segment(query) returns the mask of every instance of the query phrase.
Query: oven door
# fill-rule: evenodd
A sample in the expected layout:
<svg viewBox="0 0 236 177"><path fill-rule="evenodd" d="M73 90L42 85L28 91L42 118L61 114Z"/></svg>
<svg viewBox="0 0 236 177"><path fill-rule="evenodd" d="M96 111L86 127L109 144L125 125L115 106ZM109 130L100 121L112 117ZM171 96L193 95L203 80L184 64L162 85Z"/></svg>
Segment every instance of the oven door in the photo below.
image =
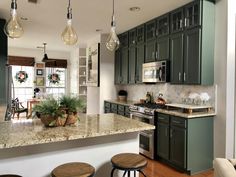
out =
<svg viewBox="0 0 236 177"><path fill-rule="evenodd" d="M139 152L144 155L152 159L154 159L154 132L153 130L151 131L144 131L140 132L139 137L139 142L140 140L139 147Z"/></svg>
<svg viewBox="0 0 236 177"><path fill-rule="evenodd" d="M133 119L138 120L138 121L153 125L154 125L154 116L150 115L146 115L142 113L134 112L130 112L130 118Z"/></svg>

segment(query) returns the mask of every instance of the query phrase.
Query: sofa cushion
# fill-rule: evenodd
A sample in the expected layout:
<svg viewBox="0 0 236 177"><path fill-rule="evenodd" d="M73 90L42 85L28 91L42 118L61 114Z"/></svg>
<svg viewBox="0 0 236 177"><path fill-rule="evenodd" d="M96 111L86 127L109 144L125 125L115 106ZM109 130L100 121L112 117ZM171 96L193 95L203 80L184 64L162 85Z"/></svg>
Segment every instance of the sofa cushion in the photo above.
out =
<svg viewBox="0 0 236 177"><path fill-rule="evenodd" d="M236 177L236 173L235 169L233 165L229 160L222 158L216 158L213 163L214 167L214 177Z"/></svg>

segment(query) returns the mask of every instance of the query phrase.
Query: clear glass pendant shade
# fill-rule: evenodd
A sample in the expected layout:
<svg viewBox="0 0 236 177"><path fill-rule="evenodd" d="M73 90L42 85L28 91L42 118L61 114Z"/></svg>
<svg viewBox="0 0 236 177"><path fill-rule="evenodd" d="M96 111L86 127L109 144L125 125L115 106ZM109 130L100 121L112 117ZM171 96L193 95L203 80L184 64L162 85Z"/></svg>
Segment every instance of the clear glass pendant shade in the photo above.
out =
<svg viewBox="0 0 236 177"><path fill-rule="evenodd" d="M78 39L78 37L75 31L72 26L72 20L70 19L68 19L66 28L64 30L61 35L63 42L67 45L73 45L77 43Z"/></svg>
<svg viewBox="0 0 236 177"><path fill-rule="evenodd" d="M24 31L23 28L20 23L18 19L18 18L17 14L16 9L12 9L11 12L11 17L7 23L6 24L4 30L7 36L14 39L15 38L19 38L23 35Z"/></svg>
<svg viewBox="0 0 236 177"><path fill-rule="evenodd" d="M108 50L113 51L118 49L120 45L120 43L119 38L118 38L116 33L115 30L115 26L112 26L111 29L109 36L106 42L106 46Z"/></svg>

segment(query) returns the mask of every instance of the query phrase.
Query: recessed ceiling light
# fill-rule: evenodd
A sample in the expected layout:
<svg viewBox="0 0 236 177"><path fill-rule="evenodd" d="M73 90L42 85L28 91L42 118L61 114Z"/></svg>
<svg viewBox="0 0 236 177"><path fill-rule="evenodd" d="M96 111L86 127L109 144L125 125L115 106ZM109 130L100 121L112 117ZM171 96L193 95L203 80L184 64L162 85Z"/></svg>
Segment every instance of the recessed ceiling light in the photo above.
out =
<svg viewBox="0 0 236 177"><path fill-rule="evenodd" d="M101 32L103 30L101 29L96 29L96 32Z"/></svg>
<svg viewBox="0 0 236 177"><path fill-rule="evenodd" d="M132 7L128 9L133 12L137 12L141 10L141 8L136 6L137 7Z"/></svg>

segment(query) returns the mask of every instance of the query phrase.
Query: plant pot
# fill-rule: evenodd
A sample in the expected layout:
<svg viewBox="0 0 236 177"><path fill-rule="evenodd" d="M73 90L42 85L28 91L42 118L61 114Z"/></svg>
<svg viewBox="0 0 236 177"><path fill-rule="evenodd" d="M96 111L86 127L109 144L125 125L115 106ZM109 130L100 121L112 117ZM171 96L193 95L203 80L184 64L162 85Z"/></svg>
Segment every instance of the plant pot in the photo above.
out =
<svg viewBox="0 0 236 177"><path fill-rule="evenodd" d="M65 124L66 120L66 118L62 118L60 117L56 118L51 116L45 115L41 115L40 118L42 123L47 127L52 127L63 126Z"/></svg>
<svg viewBox="0 0 236 177"><path fill-rule="evenodd" d="M66 121L66 125L68 125L75 124L78 120L77 114L69 114Z"/></svg>
<svg viewBox="0 0 236 177"><path fill-rule="evenodd" d="M121 101L127 101L127 96L122 96L118 95L118 100Z"/></svg>

